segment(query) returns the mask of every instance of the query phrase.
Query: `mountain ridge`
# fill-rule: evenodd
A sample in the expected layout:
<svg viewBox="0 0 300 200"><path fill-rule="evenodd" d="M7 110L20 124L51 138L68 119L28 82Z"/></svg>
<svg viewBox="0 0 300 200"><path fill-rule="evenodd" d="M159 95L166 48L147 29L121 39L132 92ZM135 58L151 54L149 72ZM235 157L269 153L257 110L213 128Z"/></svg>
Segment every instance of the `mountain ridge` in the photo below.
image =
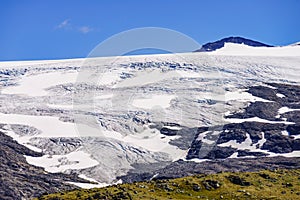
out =
<svg viewBox="0 0 300 200"><path fill-rule="evenodd" d="M275 47L272 45L270 45L260 42L245 38L237 36L230 36L232 37L227 37L216 41L214 42L210 42L205 44L199 49L194 52L209 52L214 51L223 47L224 47L225 43L246 44L244 45L246 45L254 47Z"/></svg>

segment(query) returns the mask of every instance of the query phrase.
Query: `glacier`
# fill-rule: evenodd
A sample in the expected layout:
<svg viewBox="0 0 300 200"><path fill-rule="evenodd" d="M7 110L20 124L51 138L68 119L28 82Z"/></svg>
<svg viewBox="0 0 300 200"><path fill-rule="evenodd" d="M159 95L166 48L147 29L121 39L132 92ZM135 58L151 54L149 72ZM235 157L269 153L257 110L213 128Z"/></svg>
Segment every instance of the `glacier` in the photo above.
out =
<svg viewBox="0 0 300 200"><path fill-rule="evenodd" d="M273 102L251 94L246 89L254 85L273 88L266 83L275 83L299 85L300 79L300 46L274 47L249 47L244 44L229 44L214 52L201 52L174 54L146 55L43 61L9 62L0 62L0 81L1 92L0 123L5 125L1 130L11 136L18 142L33 150L43 152L43 157L26 157L28 163L42 167L49 172L77 173L86 178L94 180L97 184L82 187L99 187L109 184L120 183L122 177L130 172L145 173L151 167L159 169L179 160L187 162L202 162L208 159L195 158L190 160L186 159L191 141L195 135L194 133L182 134L186 131L193 131L195 127L204 127L222 126L230 122L239 123L247 121L269 123L294 124L288 121L274 121L256 117L244 119L226 118L229 114L242 110L254 102ZM239 149L252 151L256 150L248 134L247 139L240 144L233 140L220 144L220 147L234 147ZM218 138L218 131L208 131L198 139L214 146ZM272 156L280 155L288 157L300 157L299 150L288 153L271 153L266 150L257 150L263 152L267 152ZM300 110L282 107L278 110L278 114ZM266 140L264 134L259 143L261 147ZM172 130L181 131L181 135L173 135ZM285 98L283 94L277 93L278 98ZM228 158L238 158L235 153ZM166 134L162 134L161 130L167 130Z"/></svg>

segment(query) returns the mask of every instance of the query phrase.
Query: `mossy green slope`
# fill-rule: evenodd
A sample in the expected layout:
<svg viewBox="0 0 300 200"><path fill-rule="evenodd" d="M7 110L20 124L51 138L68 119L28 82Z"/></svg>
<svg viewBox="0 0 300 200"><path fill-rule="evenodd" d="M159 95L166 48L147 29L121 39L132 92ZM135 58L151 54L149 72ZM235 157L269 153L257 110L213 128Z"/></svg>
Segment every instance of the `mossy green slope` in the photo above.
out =
<svg viewBox="0 0 300 200"><path fill-rule="evenodd" d="M145 182L140 182L129 184L123 184L111 186L103 188L93 189L84 189L47 195L39 198L45 200L52 200L67 199L65 200L85 199L89 200L94 199L176 199L180 200L189 199L272 199L293 200L300 199L300 169L294 170L287 170L281 169L279 170L266 170L258 172L245 172L231 173L227 172L208 175L198 175L175 179L163 180L156 180Z"/></svg>

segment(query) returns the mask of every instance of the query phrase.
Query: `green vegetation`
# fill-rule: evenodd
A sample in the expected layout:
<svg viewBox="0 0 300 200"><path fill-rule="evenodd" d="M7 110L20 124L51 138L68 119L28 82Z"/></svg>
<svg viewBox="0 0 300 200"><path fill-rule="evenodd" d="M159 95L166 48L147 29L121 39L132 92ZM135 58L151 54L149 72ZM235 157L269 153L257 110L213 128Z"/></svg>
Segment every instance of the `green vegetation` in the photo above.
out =
<svg viewBox="0 0 300 200"><path fill-rule="evenodd" d="M83 199L89 200L96 199L176 199L180 200L189 199L273 199L291 200L300 199L300 169L292 170L278 169L280 170L266 170L258 172L246 172L230 173L226 172L208 175L198 175L176 179L162 180L156 180L144 182L138 182L130 184L123 184L111 186L103 188L93 189L83 189L60 193L47 195L39 198L45 200L57 200L64 199L68 200Z"/></svg>

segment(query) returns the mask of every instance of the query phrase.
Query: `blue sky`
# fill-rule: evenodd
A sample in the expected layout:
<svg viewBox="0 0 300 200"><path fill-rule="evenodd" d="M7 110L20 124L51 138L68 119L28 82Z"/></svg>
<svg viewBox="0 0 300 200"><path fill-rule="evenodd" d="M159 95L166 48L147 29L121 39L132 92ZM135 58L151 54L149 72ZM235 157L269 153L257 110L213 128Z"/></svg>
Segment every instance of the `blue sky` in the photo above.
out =
<svg viewBox="0 0 300 200"><path fill-rule="evenodd" d="M296 0L214 0L207 1L201 0L99 0L72 0L29 0L23 1L19 0L0 0L0 60L18 60L51 59L86 57L95 46L112 35L134 28L143 27L160 27L172 29L183 33L193 38L201 44L230 36L241 36L267 43L277 45L284 45L300 41L300 1Z"/></svg>

